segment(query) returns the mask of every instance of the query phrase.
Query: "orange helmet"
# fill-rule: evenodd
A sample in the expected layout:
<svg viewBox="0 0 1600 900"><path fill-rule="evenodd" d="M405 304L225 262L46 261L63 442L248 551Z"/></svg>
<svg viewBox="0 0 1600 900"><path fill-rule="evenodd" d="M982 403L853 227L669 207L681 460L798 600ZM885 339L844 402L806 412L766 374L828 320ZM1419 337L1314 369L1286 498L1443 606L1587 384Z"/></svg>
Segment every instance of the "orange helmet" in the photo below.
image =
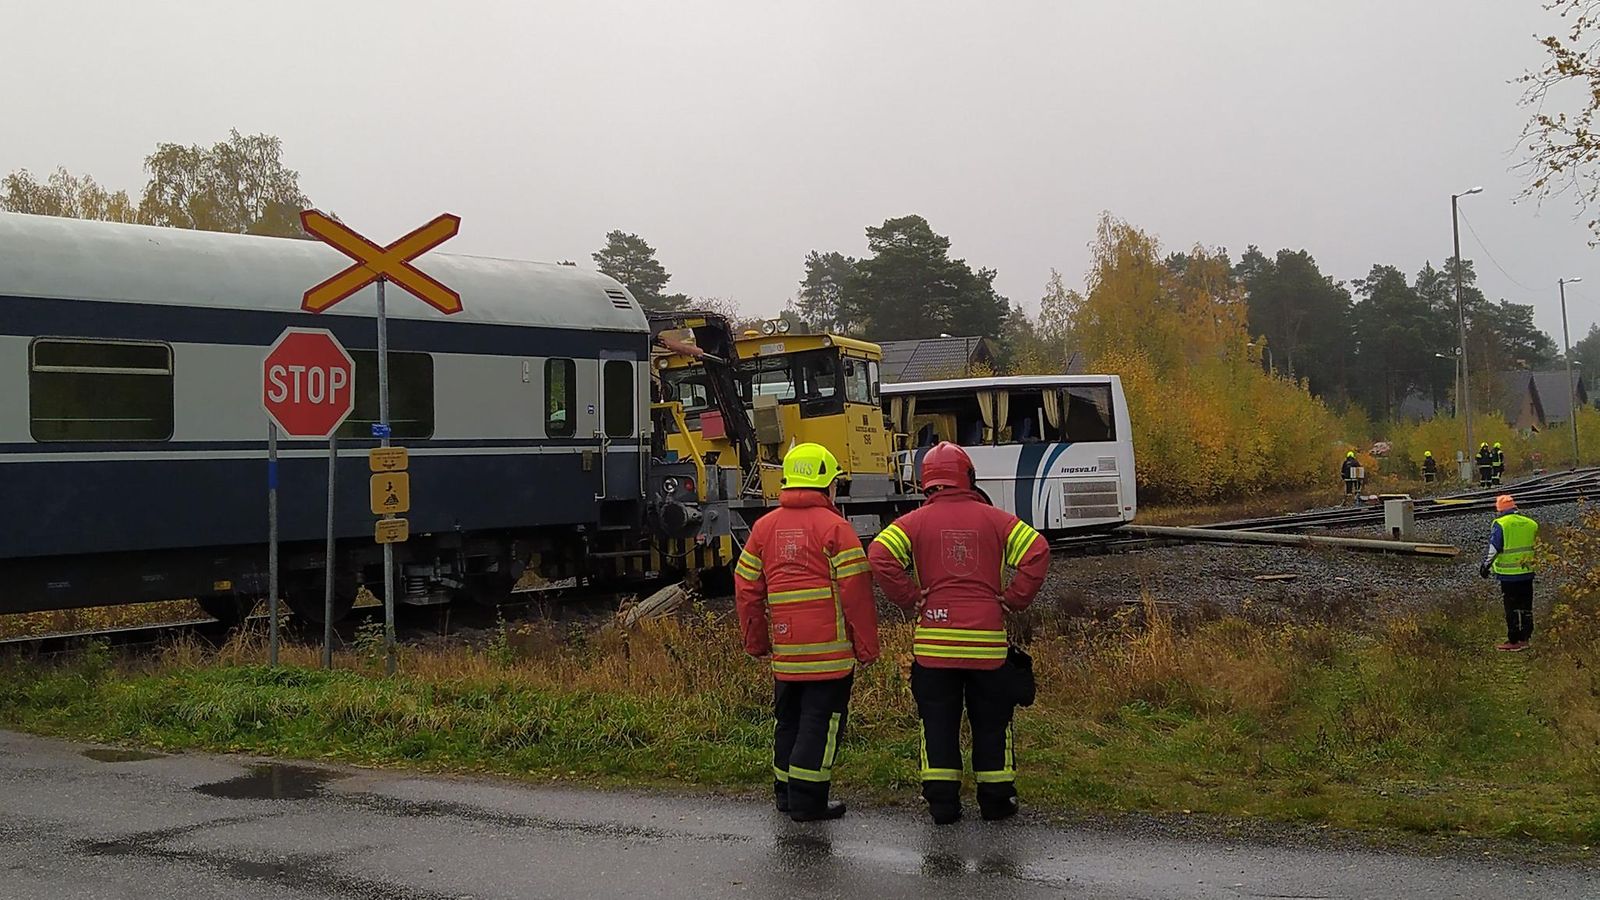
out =
<svg viewBox="0 0 1600 900"><path fill-rule="evenodd" d="M975 485L975 471L970 456L959 446L949 442L941 442L927 451L921 462L920 485L925 492L934 487L952 487L971 490Z"/></svg>
<svg viewBox="0 0 1600 900"><path fill-rule="evenodd" d="M1516 504L1513 497L1508 494L1497 496L1495 504L1497 513L1503 514L1512 511L1516 510Z"/></svg>

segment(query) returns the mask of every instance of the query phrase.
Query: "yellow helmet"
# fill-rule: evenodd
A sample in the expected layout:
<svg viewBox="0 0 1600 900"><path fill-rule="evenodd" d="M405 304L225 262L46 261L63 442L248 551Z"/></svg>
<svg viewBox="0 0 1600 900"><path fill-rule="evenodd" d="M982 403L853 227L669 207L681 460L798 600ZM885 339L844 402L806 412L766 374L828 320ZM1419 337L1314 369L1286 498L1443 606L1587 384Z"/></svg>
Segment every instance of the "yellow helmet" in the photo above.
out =
<svg viewBox="0 0 1600 900"><path fill-rule="evenodd" d="M840 473L839 463L833 454L824 446L814 443L801 443L790 449L783 459L783 487L788 488L807 488L826 489Z"/></svg>
<svg viewBox="0 0 1600 900"><path fill-rule="evenodd" d="M1495 449L1502 449L1502 447L1501 442L1496 441L1493 445Z"/></svg>
<svg viewBox="0 0 1600 900"><path fill-rule="evenodd" d="M1433 454L1432 455L1431 450L1427 450L1424 455L1427 457L1431 458Z"/></svg>
<svg viewBox="0 0 1600 900"><path fill-rule="evenodd" d="M1354 451L1347 451L1346 458L1355 458L1355 454Z"/></svg>

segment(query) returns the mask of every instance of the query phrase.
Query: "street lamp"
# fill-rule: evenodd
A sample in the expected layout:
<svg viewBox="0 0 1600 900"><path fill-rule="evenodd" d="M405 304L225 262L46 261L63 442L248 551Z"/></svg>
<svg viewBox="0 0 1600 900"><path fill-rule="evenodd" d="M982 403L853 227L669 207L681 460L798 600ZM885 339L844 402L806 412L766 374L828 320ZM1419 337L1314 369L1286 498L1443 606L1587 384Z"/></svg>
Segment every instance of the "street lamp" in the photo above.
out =
<svg viewBox="0 0 1600 900"><path fill-rule="evenodd" d="M1453 399L1454 410L1459 411L1461 400L1461 387L1460 364L1462 356L1461 348L1457 347L1455 354L1437 353L1433 354L1438 358L1452 361L1454 382Z"/></svg>
<svg viewBox="0 0 1600 900"><path fill-rule="evenodd" d="M1462 293L1462 273L1463 265L1460 252L1459 231L1457 204L1460 197L1480 193L1483 189L1480 185L1451 196L1453 240L1455 267L1455 290L1458 309L1458 322L1460 334L1461 357L1460 358L1462 398L1465 413L1466 453L1470 456L1473 452L1472 412L1470 390L1470 375L1465 350L1467 340Z"/></svg>
<svg viewBox="0 0 1600 900"><path fill-rule="evenodd" d="M1571 278L1558 279L1558 289L1560 294L1563 326L1563 339L1569 395L1570 410L1569 415L1572 425L1573 449L1573 469L1579 468L1578 408L1578 403L1576 386L1573 380L1572 365L1565 299L1565 285L1582 282L1581 276Z"/></svg>

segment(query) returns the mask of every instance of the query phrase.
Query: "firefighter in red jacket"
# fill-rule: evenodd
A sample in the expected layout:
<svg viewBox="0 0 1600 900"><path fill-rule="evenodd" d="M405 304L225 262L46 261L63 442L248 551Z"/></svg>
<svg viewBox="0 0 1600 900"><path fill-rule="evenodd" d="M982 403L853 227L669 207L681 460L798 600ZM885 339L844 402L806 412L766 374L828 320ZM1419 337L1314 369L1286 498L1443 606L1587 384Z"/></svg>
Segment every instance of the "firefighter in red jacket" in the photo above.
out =
<svg viewBox="0 0 1600 900"><path fill-rule="evenodd" d="M774 786L777 808L798 821L833 819L845 814L845 804L829 800L831 772L844 729L855 664L869 665L880 655L870 567L859 539L833 503L840 466L832 453L815 443L794 446L785 457L780 507L758 519L735 567L736 603L746 651L757 658L770 654L775 683Z"/></svg>
<svg viewBox="0 0 1600 900"><path fill-rule="evenodd" d="M981 816L986 820L1008 819L1018 808L1011 723L1020 679L1031 677L1009 661L1003 612L1027 607L1044 581L1049 563L1047 543L1031 526L987 503L975 488L975 475L970 458L960 447L944 441L928 451L921 463L921 486L928 499L921 508L903 516L879 534L869 548L869 560L887 599L904 608L917 610L911 685L922 726L921 789L935 824L951 824L961 817L960 785L963 765L959 737L963 703L971 726L973 767ZM1009 585L1003 585L1006 567L1014 569Z"/></svg>

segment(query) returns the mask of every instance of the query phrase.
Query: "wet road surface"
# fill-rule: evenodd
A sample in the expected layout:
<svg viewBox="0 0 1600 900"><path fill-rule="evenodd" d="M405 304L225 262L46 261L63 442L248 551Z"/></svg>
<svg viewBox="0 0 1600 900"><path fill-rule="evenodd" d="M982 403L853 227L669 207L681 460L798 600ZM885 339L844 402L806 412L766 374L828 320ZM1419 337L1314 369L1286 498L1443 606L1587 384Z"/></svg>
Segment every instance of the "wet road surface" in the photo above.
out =
<svg viewBox="0 0 1600 900"><path fill-rule="evenodd" d="M752 897L894 900L901 898L1427 898L1444 897L1553 898L1600 896L1600 872L1578 868L1522 865L1484 859L1435 859L1371 851L1317 850L976 822L936 831L913 811L855 811L839 822L802 827L753 802L523 786L510 783L271 763L199 754L163 755L92 748L0 731L0 898L382 898L428 900L437 898Z"/></svg>

